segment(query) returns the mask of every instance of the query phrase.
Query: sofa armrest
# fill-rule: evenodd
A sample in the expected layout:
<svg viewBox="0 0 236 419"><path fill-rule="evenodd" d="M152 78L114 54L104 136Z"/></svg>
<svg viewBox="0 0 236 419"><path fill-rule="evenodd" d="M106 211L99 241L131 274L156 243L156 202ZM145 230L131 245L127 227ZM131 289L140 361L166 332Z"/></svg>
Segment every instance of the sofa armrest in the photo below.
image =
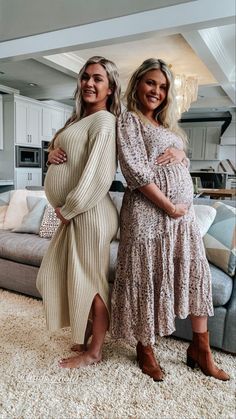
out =
<svg viewBox="0 0 236 419"><path fill-rule="evenodd" d="M225 323L225 327L223 343L223 350L231 352L236 353L236 320L235 322L236 316L236 277L234 277L233 284L233 289L232 294L230 300L226 305L227 311Z"/></svg>

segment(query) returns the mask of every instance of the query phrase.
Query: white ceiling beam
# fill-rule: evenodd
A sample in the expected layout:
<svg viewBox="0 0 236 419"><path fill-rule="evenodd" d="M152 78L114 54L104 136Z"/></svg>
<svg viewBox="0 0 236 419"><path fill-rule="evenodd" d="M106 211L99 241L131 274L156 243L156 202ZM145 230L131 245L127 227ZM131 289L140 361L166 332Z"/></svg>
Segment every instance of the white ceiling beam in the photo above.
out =
<svg viewBox="0 0 236 419"><path fill-rule="evenodd" d="M60 71L70 76L77 78L78 73L82 67L84 65L85 61L77 55L73 53L60 53L62 54L57 54L36 58L35 60L47 65L48 66L55 69Z"/></svg>
<svg viewBox="0 0 236 419"><path fill-rule="evenodd" d="M97 45L104 45L145 36L154 32L165 35L202 28L217 26L234 22L235 8L234 0L224 0L224 2L220 2L213 0L200 0L196 1L135 14L70 28L3 42L0 43L0 60L19 60L57 53L85 48L95 47Z"/></svg>
<svg viewBox="0 0 236 419"><path fill-rule="evenodd" d="M226 52L224 45L219 32L217 28L211 28L207 29L185 33L182 33L183 36L196 53L201 59L205 64L212 74L218 81L222 88L230 98L233 104L236 104L236 93L235 80L232 76L232 68L234 68L234 64L230 56Z"/></svg>

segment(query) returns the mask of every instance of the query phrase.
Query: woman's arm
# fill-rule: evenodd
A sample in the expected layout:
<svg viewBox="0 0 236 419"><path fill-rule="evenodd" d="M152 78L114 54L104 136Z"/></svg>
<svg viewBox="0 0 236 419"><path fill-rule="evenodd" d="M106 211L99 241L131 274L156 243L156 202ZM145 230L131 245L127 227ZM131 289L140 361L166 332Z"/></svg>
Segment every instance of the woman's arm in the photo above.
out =
<svg viewBox="0 0 236 419"><path fill-rule="evenodd" d="M182 216L186 214L188 210L187 206L184 204L178 204L174 205L163 193L157 186L156 184L152 183L147 185L146 185L139 188L140 191L151 201L157 206L162 209L172 218L177 218Z"/></svg>

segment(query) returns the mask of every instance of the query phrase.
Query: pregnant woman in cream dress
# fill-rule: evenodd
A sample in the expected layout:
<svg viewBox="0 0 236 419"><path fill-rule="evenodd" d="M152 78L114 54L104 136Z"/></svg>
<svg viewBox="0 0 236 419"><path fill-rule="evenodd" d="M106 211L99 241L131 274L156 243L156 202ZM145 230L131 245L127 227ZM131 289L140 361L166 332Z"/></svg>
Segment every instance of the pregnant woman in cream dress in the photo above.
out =
<svg viewBox="0 0 236 419"><path fill-rule="evenodd" d="M45 191L48 199L61 221L41 265L37 280L37 286L42 296L46 315L47 326L51 331L71 325L73 342L83 344L90 311L93 319L92 340L88 350L70 358L61 360L59 366L66 368L82 367L101 360L104 337L109 325L109 313L110 309L108 279L109 253L110 243L117 231L118 225L117 211L108 193L115 174L116 166L116 118L120 110L119 94L120 90L117 70L115 64L102 57L91 57L78 74L78 85L75 96L76 110L63 129L56 134L51 147L64 149L68 160L62 165L50 165L45 181Z"/></svg>

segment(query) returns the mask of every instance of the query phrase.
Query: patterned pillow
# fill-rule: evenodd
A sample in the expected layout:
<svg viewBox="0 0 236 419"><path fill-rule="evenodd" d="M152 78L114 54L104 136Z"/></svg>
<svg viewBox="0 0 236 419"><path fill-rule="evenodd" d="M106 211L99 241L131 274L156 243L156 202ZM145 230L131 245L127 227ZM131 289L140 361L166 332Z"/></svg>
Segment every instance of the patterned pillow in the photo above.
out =
<svg viewBox="0 0 236 419"><path fill-rule="evenodd" d="M216 216L213 223L206 234L203 239L206 251L206 255L209 261L215 265L220 268L231 276L233 276L235 272L236 246L235 240L236 236L235 219L236 209L232 207L220 202L216 202L213 206L217 210Z"/></svg>
<svg viewBox="0 0 236 419"><path fill-rule="evenodd" d="M39 236L45 238L51 238L54 234L60 222L60 221L57 217L53 207L49 204L48 204L45 210L40 228L39 232Z"/></svg>

